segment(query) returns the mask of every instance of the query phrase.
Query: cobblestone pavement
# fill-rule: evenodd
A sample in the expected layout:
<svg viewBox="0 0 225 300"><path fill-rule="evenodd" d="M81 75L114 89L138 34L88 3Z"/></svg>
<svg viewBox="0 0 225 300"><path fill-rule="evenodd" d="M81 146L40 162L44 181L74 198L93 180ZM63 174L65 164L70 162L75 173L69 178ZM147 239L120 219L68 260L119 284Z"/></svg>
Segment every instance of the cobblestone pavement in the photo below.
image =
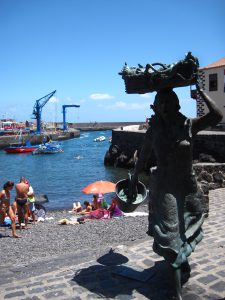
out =
<svg viewBox="0 0 225 300"><path fill-rule="evenodd" d="M170 268L163 259L152 252L152 240L149 238L143 241L135 242L130 245L121 245L116 247L113 252L110 248L96 251L84 251L78 252L72 255L62 256L55 259L50 259L38 264L34 264L21 268L13 268L0 271L0 299L40 300L53 299L67 300L92 299L119 299L123 300L132 299L137 299L166 300L172 299L172 289L169 280L171 277L171 272ZM198 246L190 258L191 272L191 276L189 280L183 287L183 299L186 300L204 299L219 300L225 299L225 232L224 228L225 208L225 189L220 189L210 192L210 213L203 226L205 236L202 242Z"/></svg>

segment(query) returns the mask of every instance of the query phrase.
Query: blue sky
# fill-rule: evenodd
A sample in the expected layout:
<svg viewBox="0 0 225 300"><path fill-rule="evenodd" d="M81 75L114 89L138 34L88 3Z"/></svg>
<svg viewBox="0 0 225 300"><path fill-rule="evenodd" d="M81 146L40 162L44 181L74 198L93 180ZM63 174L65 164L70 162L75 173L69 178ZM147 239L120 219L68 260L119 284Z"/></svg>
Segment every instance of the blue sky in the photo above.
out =
<svg viewBox="0 0 225 300"><path fill-rule="evenodd" d="M199 59L201 68L225 56L225 16L225 0L191 0L187 1L175 0L33 0L0 0L0 35L1 39L0 56L0 87L1 95L0 118L14 118L18 120L31 120L33 108L36 100L57 89L55 96L43 107L42 120L62 122L62 104L77 104L81 107L67 109L67 122L144 121L146 116L150 116L152 112L149 108L154 99L154 93L142 95L126 95L123 80L118 74L126 61L129 66L145 65L149 63L158 62L169 64L184 58L185 54L190 51ZM181 111L192 118L196 113L195 101L190 98L190 88L180 88L175 90L179 96L181 104Z"/></svg>

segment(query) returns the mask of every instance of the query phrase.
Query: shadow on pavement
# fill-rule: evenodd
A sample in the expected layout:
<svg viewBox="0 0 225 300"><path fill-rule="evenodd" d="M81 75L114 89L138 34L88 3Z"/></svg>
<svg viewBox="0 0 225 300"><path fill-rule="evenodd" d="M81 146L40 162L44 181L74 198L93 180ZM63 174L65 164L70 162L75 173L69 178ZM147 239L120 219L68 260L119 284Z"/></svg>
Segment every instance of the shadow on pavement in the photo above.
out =
<svg viewBox="0 0 225 300"><path fill-rule="evenodd" d="M78 270L72 280L81 286L100 297L111 298L115 298L116 296L123 295L130 296L134 293L139 293L143 295L148 299L155 300L170 300L174 299L174 292L171 284L172 272L170 265L164 261L157 261L152 268L142 269L136 265L132 265L128 263L128 258L118 253L114 253L111 249L108 253L104 255L97 260L98 264L82 269Z"/></svg>

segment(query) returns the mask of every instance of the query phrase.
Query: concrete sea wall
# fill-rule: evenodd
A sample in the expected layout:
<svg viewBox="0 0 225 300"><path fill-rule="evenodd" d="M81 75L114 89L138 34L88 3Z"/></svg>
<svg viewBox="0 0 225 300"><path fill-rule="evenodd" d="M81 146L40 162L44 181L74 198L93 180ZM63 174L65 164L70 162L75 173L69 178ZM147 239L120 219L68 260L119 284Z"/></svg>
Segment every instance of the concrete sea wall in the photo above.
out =
<svg viewBox="0 0 225 300"><path fill-rule="evenodd" d="M41 144L43 140L43 137L47 135L53 140L59 140L57 141L72 139L80 136L80 131L78 130L74 130L71 132L50 132L37 135L33 135L26 134L22 136L22 138L23 142L30 141L32 145L39 144ZM0 137L0 149L3 149L11 144L15 144L19 142L18 137L19 136L13 135L6 135Z"/></svg>
<svg viewBox="0 0 225 300"><path fill-rule="evenodd" d="M217 131L202 131L195 137L193 153L194 157L194 162L193 166L197 180L204 195L203 204L204 213L208 213L209 207L209 190L225 187L225 132ZM112 143L105 157L105 165L113 165L117 167L133 168L136 154L141 150L141 146L144 140L146 129L141 126L127 126L129 127L118 128L112 131Z"/></svg>

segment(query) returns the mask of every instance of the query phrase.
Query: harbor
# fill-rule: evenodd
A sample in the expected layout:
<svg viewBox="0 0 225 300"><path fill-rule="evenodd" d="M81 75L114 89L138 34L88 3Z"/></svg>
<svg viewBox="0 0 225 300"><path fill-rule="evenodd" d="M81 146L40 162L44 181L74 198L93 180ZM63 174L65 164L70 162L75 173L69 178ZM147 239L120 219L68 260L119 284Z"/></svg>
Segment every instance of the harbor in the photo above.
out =
<svg viewBox="0 0 225 300"><path fill-rule="evenodd" d="M23 142L30 141L32 145L42 144L44 137L48 136L54 141L60 141L67 140L79 137L81 132L86 131L100 131L111 130L131 125L140 125L145 123L143 122L100 122L102 123L94 122L88 123L68 123L66 130L56 129L62 127L63 123L58 123L54 124L54 129L48 129L51 125L47 123L46 129L39 134L34 131L23 132L22 137ZM18 138L20 130L14 130L14 134L11 130L7 133L0 135L0 150L3 149L11 144L19 143L19 138Z"/></svg>

